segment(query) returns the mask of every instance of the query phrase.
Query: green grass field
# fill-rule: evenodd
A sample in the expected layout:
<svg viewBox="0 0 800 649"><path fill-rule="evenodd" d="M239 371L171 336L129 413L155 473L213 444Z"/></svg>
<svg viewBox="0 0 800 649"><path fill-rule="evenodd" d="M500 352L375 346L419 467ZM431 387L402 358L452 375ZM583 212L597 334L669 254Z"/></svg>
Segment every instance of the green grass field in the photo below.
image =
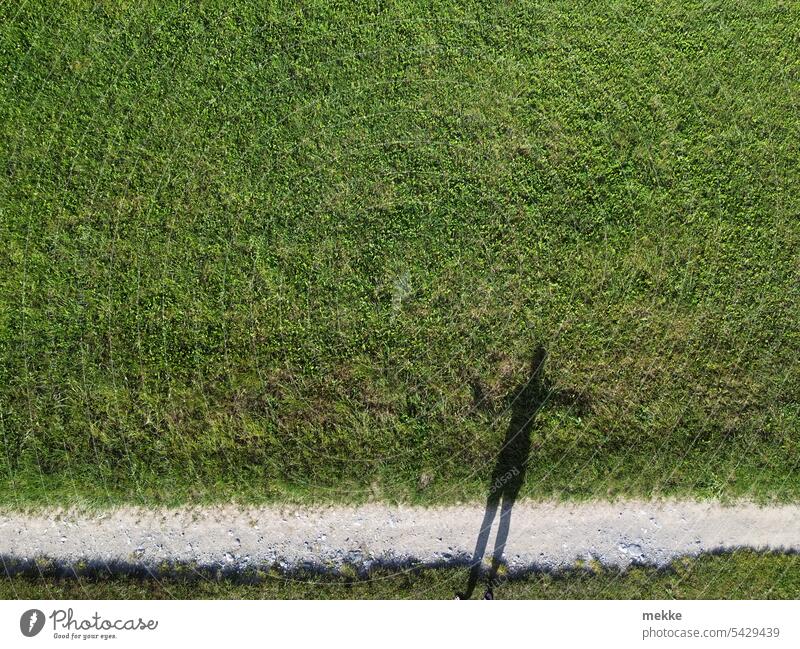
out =
<svg viewBox="0 0 800 649"><path fill-rule="evenodd" d="M324 502L378 500L434 503L481 498L509 421L508 402L537 344L549 352L545 372L552 394L534 421L525 496L573 498L664 495L790 500L800 498L800 332L800 6L787 1L566 1L346 3L342 2L32 2L0 4L0 505L294 500Z"/></svg>
<svg viewBox="0 0 800 649"><path fill-rule="evenodd" d="M46 572L0 578L0 599L366 599L452 599L467 581L467 571L452 569L419 569L399 572L379 570L362 577L304 574L284 575L274 573L244 581L221 580L207 574L152 578L113 576L106 571L64 579ZM749 551L675 562L669 569L635 568L623 573L607 570L595 572L584 568L555 574L535 573L505 581L494 590L497 599L795 599L800 588L800 558L796 555L755 554Z"/></svg>

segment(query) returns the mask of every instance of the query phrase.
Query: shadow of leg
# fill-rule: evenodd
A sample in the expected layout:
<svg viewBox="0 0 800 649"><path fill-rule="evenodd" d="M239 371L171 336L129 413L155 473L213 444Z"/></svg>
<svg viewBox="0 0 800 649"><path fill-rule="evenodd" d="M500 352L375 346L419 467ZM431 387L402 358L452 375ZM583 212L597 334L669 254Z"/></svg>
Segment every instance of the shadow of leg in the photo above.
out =
<svg viewBox="0 0 800 649"><path fill-rule="evenodd" d="M499 525L494 548L491 568L488 579L487 586L487 593L492 593L492 590L496 584L497 576L503 559L504 553L510 530L511 515L516 495L507 495L503 498L500 510Z"/></svg>
<svg viewBox="0 0 800 649"><path fill-rule="evenodd" d="M496 514L498 507L498 500L495 498L490 498L487 502L483 520L480 528L478 537L471 562L471 568L466 590L458 595L460 599L470 599L479 578L482 566L482 561L485 554L492 523Z"/></svg>

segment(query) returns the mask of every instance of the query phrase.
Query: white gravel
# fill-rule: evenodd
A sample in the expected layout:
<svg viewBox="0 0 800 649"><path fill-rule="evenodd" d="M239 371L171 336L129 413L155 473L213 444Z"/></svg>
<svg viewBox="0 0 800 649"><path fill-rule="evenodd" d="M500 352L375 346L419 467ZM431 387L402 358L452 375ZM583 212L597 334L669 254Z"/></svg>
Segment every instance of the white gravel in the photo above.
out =
<svg viewBox="0 0 800 649"><path fill-rule="evenodd" d="M239 508L232 506L161 510L123 508L99 512L53 511L26 514L0 511L0 554L7 559L29 561L44 557L68 564L84 561L107 563L119 562L156 566L164 562L192 562L202 566L241 568L249 566L278 565L285 568L417 563L429 565L470 562L484 513L483 505L429 508L372 504L363 506L314 508L284 507ZM514 505L504 557L511 569L536 567L550 569L573 566L577 560L596 560L608 566L626 567L633 563L664 565L676 557L743 547L779 551L800 550L800 505L762 507L744 502L726 506L713 502L675 501L629 501L570 504L521 501ZM495 517L486 553L492 554L497 522Z"/></svg>

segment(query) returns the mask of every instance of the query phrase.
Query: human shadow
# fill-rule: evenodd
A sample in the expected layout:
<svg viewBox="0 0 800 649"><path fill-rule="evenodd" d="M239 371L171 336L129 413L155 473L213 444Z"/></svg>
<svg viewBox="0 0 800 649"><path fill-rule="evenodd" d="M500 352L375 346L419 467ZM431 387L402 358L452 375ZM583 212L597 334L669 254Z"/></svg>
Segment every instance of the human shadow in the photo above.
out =
<svg viewBox="0 0 800 649"><path fill-rule="evenodd" d="M471 566L466 591L457 594L458 599L470 599L479 580L492 526L499 509L499 521L490 570L487 579L487 587L484 598L493 600L493 589L503 557L510 529L512 509L524 482L531 449L531 436L537 416L545 403L551 400L561 404L571 403L583 409L584 403L582 397L571 392L556 392L543 374L547 353L543 346L539 345L533 352L526 381L511 390L505 401L505 407L511 409L511 418L502 447L499 452L491 477L485 510L471 562ZM477 395L481 390L473 388Z"/></svg>

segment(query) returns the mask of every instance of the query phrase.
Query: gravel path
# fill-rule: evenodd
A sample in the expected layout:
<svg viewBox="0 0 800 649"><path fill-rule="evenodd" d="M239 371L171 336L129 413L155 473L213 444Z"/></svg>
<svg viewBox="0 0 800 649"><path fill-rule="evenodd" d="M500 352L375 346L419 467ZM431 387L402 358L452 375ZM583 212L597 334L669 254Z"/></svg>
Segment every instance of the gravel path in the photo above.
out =
<svg viewBox="0 0 800 649"><path fill-rule="evenodd" d="M107 563L120 562L154 566L166 560L236 568L277 564L286 569L306 566L329 567L352 563L362 566L419 562L426 564L464 563L472 559L485 511L480 505L427 508L373 504L357 507L300 508L290 507L237 508L232 506L166 510L124 508L100 512L43 512L32 514L0 512L0 554L6 559L29 561L45 557L69 564L81 561ZM633 562L662 565L677 557L740 547L777 550L800 550L800 505L765 507L741 503L726 507L714 502L672 501L632 501L559 504L522 501L514 505L504 556L510 568L535 567L551 569L574 565L575 561L594 559L608 566L626 567ZM488 535L487 556L493 552L499 511Z"/></svg>

